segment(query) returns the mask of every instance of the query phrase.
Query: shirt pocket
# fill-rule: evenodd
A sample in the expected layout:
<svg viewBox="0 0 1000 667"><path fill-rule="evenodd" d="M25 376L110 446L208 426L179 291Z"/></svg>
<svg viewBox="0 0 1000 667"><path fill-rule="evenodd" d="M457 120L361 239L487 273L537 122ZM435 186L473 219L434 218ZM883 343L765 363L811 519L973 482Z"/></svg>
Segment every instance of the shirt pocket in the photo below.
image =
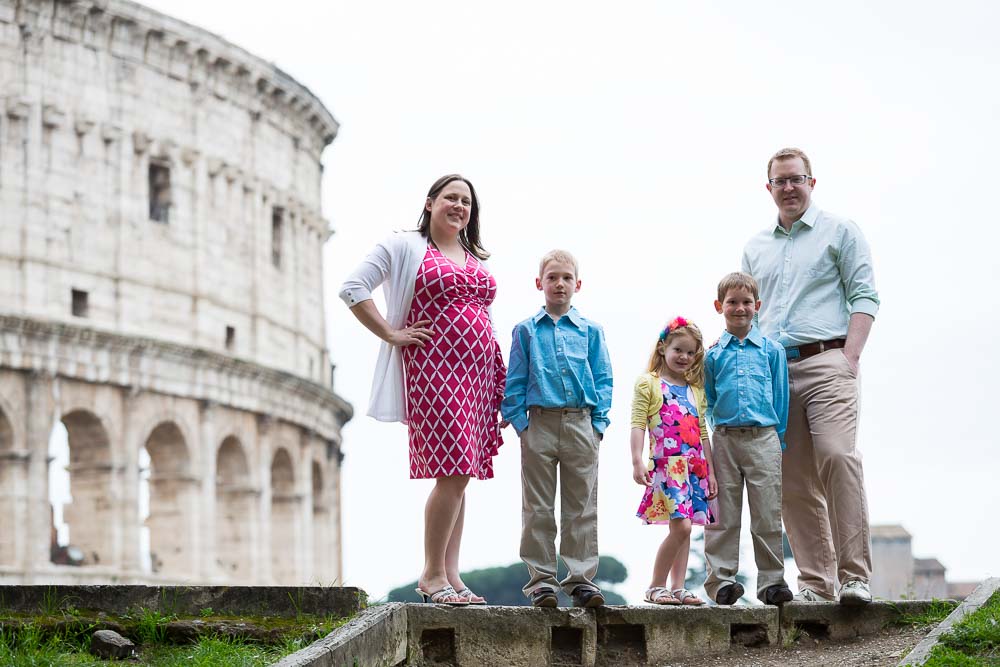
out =
<svg viewBox="0 0 1000 667"><path fill-rule="evenodd" d="M575 332L563 336L564 351L567 357L578 360L584 360L588 359L588 342L586 337Z"/></svg>
<svg viewBox="0 0 1000 667"><path fill-rule="evenodd" d="M747 377L749 395L743 398L749 405L762 401L768 404L773 403L773 385L770 370L763 355L753 355L749 359Z"/></svg>

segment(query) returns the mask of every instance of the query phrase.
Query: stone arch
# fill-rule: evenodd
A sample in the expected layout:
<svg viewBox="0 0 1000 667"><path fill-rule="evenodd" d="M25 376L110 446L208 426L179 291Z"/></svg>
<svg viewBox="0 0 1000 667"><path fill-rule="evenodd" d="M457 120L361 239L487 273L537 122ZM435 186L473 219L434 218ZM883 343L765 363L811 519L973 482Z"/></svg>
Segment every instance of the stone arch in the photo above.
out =
<svg viewBox="0 0 1000 667"><path fill-rule="evenodd" d="M144 523L149 532L149 571L171 576L188 576L194 567L192 547L194 507L196 500L196 477L191 474L191 463L187 441L179 425L173 419L159 422L150 432L142 445L149 458L149 470L148 483L143 476L140 483L148 493L148 513Z"/></svg>
<svg viewBox="0 0 1000 667"><path fill-rule="evenodd" d="M250 470L244 446L237 437L230 435L224 439L218 449L216 457L216 518L215 522L216 542L216 564L222 575L228 578L247 580L253 573L252 563L253 527L256 520L255 491L250 484Z"/></svg>
<svg viewBox="0 0 1000 667"><path fill-rule="evenodd" d="M325 579L329 569L328 564L331 559L330 544L330 535L332 531L331 518L328 505L322 464L314 458L311 462L311 492L313 539L313 573L318 582L322 584L329 584L334 583Z"/></svg>
<svg viewBox="0 0 1000 667"><path fill-rule="evenodd" d="M295 491L294 464L286 447L278 447L274 454L270 468L271 495L271 573L276 582L284 584L297 583L298 539L301 509L299 499Z"/></svg>
<svg viewBox="0 0 1000 667"><path fill-rule="evenodd" d="M86 409L75 409L64 414L61 420L66 429L69 449L69 488L72 501L64 507L63 516L69 528L70 544L81 550L83 557L82 565L110 564L115 517L112 489L112 473L111 446L107 428L98 416Z"/></svg>
<svg viewBox="0 0 1000 667"><path fill-rule="evenodd" d="M24 466L15 465L15 456L14 431L3 405L0 405L0 515L8 521L15 517L17 501L18 486L25 486L19 483L25 476ZM15 530L0 530L0 565L6 565L14 562L16 549L14 540Z"/></svg>
<svg viewBox="0 0 1000 667"><path fill-rule="evenodd" d="M1 405L0 405L0 455L6 452L11 452L14 448L14 433L12 425Z"/></svg>

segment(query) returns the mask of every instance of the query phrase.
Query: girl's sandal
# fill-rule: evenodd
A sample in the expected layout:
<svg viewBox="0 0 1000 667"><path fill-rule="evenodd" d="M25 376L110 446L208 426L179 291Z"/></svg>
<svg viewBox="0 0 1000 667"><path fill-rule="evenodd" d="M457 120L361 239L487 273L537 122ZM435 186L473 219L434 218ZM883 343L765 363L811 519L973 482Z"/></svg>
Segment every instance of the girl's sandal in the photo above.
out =
<svg viewBox="0 0 1000 667"><path fill-rule="evenodd" d="M487 601L484 597L477 595L467 587L457 591L457 595L463 598L471 605L486 605Z"/></svg>
<svg viewBox="0 0 1000 667"><path fill-rule="evenodd" d="M666 587L651 587L645 591L644 600L649 603L657 605L668 605L673 606L680 605L681 601Z"/></svg>
<svg viewBox="0 0 1000 667"><path fill-rule="evenodd" d="M448 585L433 593L428 593L418 587L415 590L420 596L424 603L444 604L454 606L466 606L470 604L468 600L458 594L452 586Z"/></svg>
<svg viewBox="0 0 1000 667"><path fill-rule="evenodd" d="M706 603L687 589L682 588L680 589L676 589L672 591L674 597L683 605L696 606L704 605Z"/></svg>

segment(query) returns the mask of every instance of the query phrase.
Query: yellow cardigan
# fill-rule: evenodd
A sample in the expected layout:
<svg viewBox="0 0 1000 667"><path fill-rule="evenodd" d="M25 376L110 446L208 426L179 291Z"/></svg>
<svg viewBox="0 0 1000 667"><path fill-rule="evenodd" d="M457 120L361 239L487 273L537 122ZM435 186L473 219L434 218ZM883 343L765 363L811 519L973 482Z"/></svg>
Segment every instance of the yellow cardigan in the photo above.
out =
<svg viewBox="0 0 1000 667"><path fill-rule="evenodd" d="M647 429L651 430L661 423L659 412L663 404L663 397L660 385L660 379L656 373L649 372L640 376L635 383L632 410L631 424L633 428ZM690 385L693 394L698 415L701 438L703 442L708 440L708 432L706 423L707 401L704 388Z"/></svg>

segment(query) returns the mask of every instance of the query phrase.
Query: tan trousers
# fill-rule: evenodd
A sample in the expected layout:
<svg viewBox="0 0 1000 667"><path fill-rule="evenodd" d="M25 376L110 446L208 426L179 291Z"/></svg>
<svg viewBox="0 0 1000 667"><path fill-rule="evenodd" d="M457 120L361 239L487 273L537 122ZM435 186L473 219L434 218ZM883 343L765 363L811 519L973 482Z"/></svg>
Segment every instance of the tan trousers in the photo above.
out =
<svg viewBox="0 0 1000 667"><path fill-rule="evenodd" d="M837 585L853 580L869 581L872 567L868 511L861 455L856 446L860 402L858 378L841 349L834 349L789 364L790 406L783 466L783 516L792 551L799 570L798 585L831 599L836 595Z"/></svg>
<svg viewBox="0 0 1000 667"><path fill-rule="evenodd" d="M522 483L522 534L519 553L529 572L530 579L523 589L527 597L537 588L545 587L571 594L576 587L598 588L592 581L598 569L597 501L599 440L593 428L589 409L544 409L533 407L529 409L529 426L521 435ZM568 569L568 576L561 582L556 580L557 562L555 546L556 530L554 507L558 471L560 491L560 533L559 554Z"/></svg>
<svg viewBox="0 0 1000 667"><path fill-rule="evenodd" d="M731 428L719 427L712 437L712 455L719 490L716 523L705 526L705 556L708 575L704 585L707 592L714 600L720 588L735 582L739 566L739 551L744 483L746 488L751 520L750 529L757 569L757 596L763 600L765 590L772 585L784 583L784 569L781 521L782 454L780 441L774 427L755 427Z"/></svg>

